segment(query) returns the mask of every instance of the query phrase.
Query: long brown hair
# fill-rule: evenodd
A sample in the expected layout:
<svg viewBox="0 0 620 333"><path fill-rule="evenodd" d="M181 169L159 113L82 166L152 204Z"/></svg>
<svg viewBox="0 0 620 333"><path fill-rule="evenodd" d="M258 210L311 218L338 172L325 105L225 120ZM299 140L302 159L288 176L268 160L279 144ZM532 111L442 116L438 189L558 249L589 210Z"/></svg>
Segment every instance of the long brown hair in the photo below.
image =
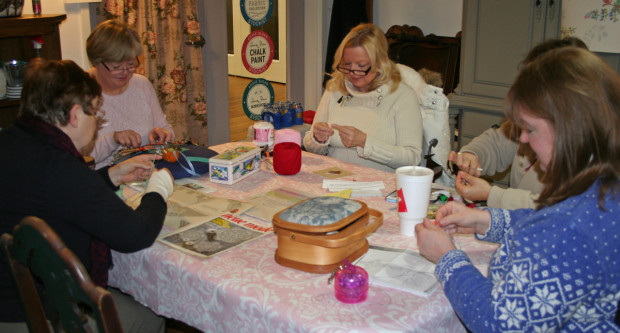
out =
<svg viewBox="0 0 620 333"><path fill-rule="evenodd" d="M577 47L565 47L559 49L547 51L523 68L509 91L505 108L506 116L517 125L521 125L519 112L525 112L529 115L549 121L555 132L553 155L544 180L544 188L538 200L538 208L549 206L582 193L600 179L599 206L602 202L606 194L617 195L619 191L620 159L620 78L611 67L595 54Z"/></svg>
<svg viewBox="0 0 620 333"><path fill-rule="evenodd" d="M342 57L345 48L355 47L360 46L366 50L370 59L371 71L378 73L369 88L372 90L383 84L391 81L391 92L396 91L401 80L400 72L394 62L388 58L388 45L386 37L380 28L373 24L368 23L364 23L356 26L345 36L335 53L332 68L331 78L327 84L327 90L338 90L344 94L348 94L345 84L346 75L337 70L337 66L342 65Z"/></svg>

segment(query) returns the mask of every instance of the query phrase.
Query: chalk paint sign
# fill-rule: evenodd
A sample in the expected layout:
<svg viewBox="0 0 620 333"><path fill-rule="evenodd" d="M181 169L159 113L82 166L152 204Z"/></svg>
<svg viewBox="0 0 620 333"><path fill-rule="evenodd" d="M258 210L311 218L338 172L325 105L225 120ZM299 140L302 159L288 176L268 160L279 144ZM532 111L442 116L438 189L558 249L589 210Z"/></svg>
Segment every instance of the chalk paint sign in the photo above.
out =
<svg viewBox="0 0 620 333"><path fill-rule="evenodd" d="M274 55L274 45L272 39L263 31L257 30L250 33L246 38L243 44L242 51L242 60L245 68L252 74L260 74L266 71L271 65Z"/></svg>

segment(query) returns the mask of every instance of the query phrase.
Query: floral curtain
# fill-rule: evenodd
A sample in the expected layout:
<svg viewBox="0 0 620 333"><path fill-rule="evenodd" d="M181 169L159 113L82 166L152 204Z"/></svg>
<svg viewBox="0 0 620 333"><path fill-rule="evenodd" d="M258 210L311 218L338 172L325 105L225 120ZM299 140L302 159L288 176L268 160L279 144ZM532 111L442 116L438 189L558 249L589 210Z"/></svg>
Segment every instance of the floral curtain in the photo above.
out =
<svg viewBox="0 0 620 333"><path fill-rule="evenodd" d="M135 72L146 76L152 82L159 98L160 103L168 121L174 129L176 141L190 139L195 143L207 145L207 121L204 83L201 50L204 40L201 36L197 12L196 0L103 0L96 8L98 22L110 19L119 19L125 21L137 31L142 40L144 51L140 66Z"/></svg>

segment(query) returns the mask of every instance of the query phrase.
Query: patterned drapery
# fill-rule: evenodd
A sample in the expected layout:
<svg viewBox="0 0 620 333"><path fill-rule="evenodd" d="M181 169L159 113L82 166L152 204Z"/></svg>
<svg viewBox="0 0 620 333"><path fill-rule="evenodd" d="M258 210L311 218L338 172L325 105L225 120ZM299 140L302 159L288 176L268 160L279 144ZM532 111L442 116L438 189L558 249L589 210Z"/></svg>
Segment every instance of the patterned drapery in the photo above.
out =
<svg viewBox="0 0 620 333"><path fill-rule="evenodd" d="M125 21L136 30L141 39L144 51L140 66L135 72L146 76L153 83L163 110L175 133L176 140L189 139L196 143L207 145L207 119L201 48L205 40L201 37L195 0L103 0L96 8L97 19L99 22L109 19L117 19Z"/></svg>

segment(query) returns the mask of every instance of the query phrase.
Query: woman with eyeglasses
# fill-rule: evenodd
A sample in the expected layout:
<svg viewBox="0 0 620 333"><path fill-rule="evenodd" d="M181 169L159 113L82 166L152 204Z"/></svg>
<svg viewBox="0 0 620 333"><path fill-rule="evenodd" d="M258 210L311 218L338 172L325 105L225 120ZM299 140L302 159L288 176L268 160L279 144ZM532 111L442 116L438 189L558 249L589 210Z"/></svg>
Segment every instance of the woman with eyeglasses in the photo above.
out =
<svg viewBox="0 0 620 333"><path fill-rule="evenodd" d="M360 24L352 29L345 37L335 53L332 77L327 84L326 90L320 101L311 130L307 132L304 138L304 146L308 151L330 156L341 160L391 172L403 165L417 165L421 162L423 134L421 114L417 94L409 87L401 82L401 74L398 66L388 58L388 43L382 30L373 24Z"/></svg>
<svg viewBox="0 0 620 333"><path fill-rule="evenodd" d="M0 193L0 234L9 233L26 216L40 217L55 231L65 244L80 260L96 285L106 288L108 283L108 271L112 264L110 249L126 253L138 251L151 246L161 231L167 210L166 200L173 190L173 178L168 169L152 170L153 160L162 158L151 153L134 157L112 167L105 167L95 171L88 167L79 151L91 142L96 134L101 102L101 89L97 81L71 60L51 61L38 58L31 61L25 71L21 105L15 125L0 131L0 180L3 189ZM28 332L24 309L5 256L0 256L0 332ZM114 298L125 332L165 332L165 320L118 289L108 288ZM144 180L148 177L148 185L138 207L134 210L119 198L115 192L121 183Z"/></svg>
<svg viewBox="0 0 620 333"><path fill-rule="evenodd" d="M150 81L145 76L134 73L140 64L138 58L143 52L139 37L126 23L118 20L109 20L101 23L93 30L87 40L86 52L92 65L90 74L95 77L102 88L103 94L103 104L101 108L105 113L105 122L99 130L97 141L84 152L94 158L96 169L106 166L112 161L114 154L122 147L137 147L151 143L164 143L173 141L174 133L161 108L155 91Z"/></svg>

